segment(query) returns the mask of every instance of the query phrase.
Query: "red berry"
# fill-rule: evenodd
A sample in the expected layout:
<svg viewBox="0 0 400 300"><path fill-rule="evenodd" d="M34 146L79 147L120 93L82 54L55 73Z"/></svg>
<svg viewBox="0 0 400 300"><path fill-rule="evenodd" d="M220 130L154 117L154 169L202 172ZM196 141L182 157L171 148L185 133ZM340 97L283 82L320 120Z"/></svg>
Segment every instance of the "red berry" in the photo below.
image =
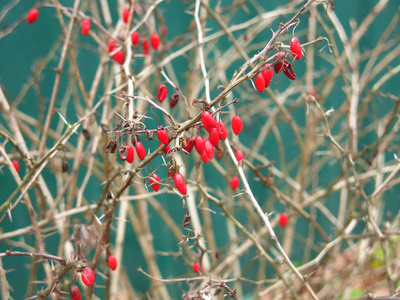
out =
<svg viewBox="0 0 400 300"><path fill-rule="evenodd" d="M292 68L291 64L285 59L284 61L283 59L283 67L282 69L284 73L289 79L294 80L296 79L296 75Z"/></svg>
<svg viewBox="0 0 400 300"><path fill-rule="evenodd" d="M150 37L150 43L152 47L154 50L158 50L160 42L160 38L158 34L157 33L153 33Z"/></svg>
<svg viewBox="0 0 400 300"><path fill-rule="evenodd" d="M273 76L273 71L269 64L263 66L268 68L266 69L261 73L264 78L265 84L265 88L269 87L270 84L272 80Z"/></svg>
<svg viewBox="0 0 400 300"><path fill-rule="evenodd" d="M209 161L209 159L205 151L201 156L201 160L205 163L208 163Z"/></svg>
<svg viewBox="0 0 400 300"><path fill-rule="evenodd" d="M128 8L124 8L126 9L123 9L122 15L124 23L128 23L129 16L130 14L130 10Z"/></svg>
<svg viewBox="0 0 400 300"><path fill-rule="evenodd" d="M280 213L279 219L279 223L281 227L285 227L287 225L288 221L288 215L286 213L282 213L281 215Z"/></svg>
<svg viewBox="0 0 400 300"><path fill-rule="evenodd" d="M168 92L167 88L165 84L161 84L158 89L157 94L158 99L161 103L162 102L164 101L166 97Z"/></svg>
<svg viewBox="0 0 400 300"><path fill-rule="evenodd" d="M111 270L115 270L117 267L118 263L117 258L113 255L109 255L107 261L108 259L108 265Z"/></svg>
<svg viewBox="0 0 400 300"><path fill-rule="evenodd" d="M218 128L213 128L211 132L209 134L209 139L213 145L213 146L217 147L219 143L220 138L220 134Z"/></svg>
<svg viewBox="0 0 400 300"><path fill-rule="evenodd" d="M211 159L214 157L214 147L211 141L207 139L207 140L204 141L204 150L210 160Z"/></svg>
<svg viewBox="0 0 400 300"><path fill-rule="evenodd" d="M154 191L158 192L159 188L160 190L160 185L159 183L161 182L159 176L155 173L151 176L153 177L150 177L149 181L150 185Z"/></svg>
<svg viewBox="0 0 400 300"><path fill-rule="evenodd" d="M31 9L28 14L27 17L27 23L29 24L33 24L38 19L39 13L37 9Z"/></svg>
<svg viewBox="0 0 400 300"><path fill-rule="evenodd" d="M112 55L113 59L120 64L123 64L124 60L124 52L123 54L122 50L118 50L117 52Z"/></svg>
<svg viewBox="0 0 400 300"><path fill-rule="evenodd" d="M238 162L240 162L245 159L243 151L241 149L237 149L235 152L235 156Z"/></svg>
<svg viewBox="0 0 400 300"><path fill-rule="evenodd" d="M217 123L217 127L219 134L219 138L224 141L225 139L226 141L227 135L227 130L225 124L223 122L219 122Z"/></svg>
<svg viewBox="0 0 400 300"><path fill-rule="evenodd" d="M149 42L148 44L147 38L143 38L142 41L142 47L143 55L147 55L149 52Z"/></svg>
<svg viewBox="0 0 400 300"><path fill-rule="evenodd" d="M82 299L81 292L78 286L74 284L70 286L70 295L72 300L80 300Z"/></svg>
<svg viewBox="0 0 400 300"><path fill-rule="evenodd" d="M83 282L86 286L90 286L94 283L95 279L95 274L93 270L91 268L87 267L82 271L81 278Z"/></svg>
<svg viewBox="0 0 400 300"><path fill-rule="evenodd" d="M239 135L242 130L243 126L243 123L240 117L238 116L234 116L232 119L231 125L232 129L235 134L235 135Z"/></svg>
<svg viewBox="0 0 400 300"><path fill-rule="evenodd" d="M132 44L135 46L137 46L140 40L140 35L139 33L135 31L135 32L132 33L131 38Z"/></svg>
<svg viewBox="0 0 400 300"><path fill-rule="evenodd" d="M169 142L169 140L167 132L165 128L161 125L159 125L157 129L157 135L161 143L166 144L170 143Z"/></svg>
<svg viewBox="0 0 400 300"><path fill-rule="evenodd" d="M197 136L195 139L195 147L197 152L201 155L204 153L204 141L202 137L201 136Z"/></svg>
<svg viewBox="0 0 400 300"><path fill-rule="evenodd" d="M83 36L84 36L88 35L91 27L91 24L89 20L85 19L83 21L82 19L81 28L81 32Z"/></svg>
<svg viewBox="0 0 400 300"><path fill-rule="evenodd" d="M194 146L195 142L196 141L192 138L188 138L190 139L186 140L186 144L187 144L185 148L184 149L185 153L187 154L191 152Z"/></svg>
<svg viewBox="0 0 400 300"><path fill-rule="evenodd" d="M135 146L136 151L139 158L142 160L144 159L146 155L146 151L143 144L139 141L138 141Z"/></svg>
<svg viewBox="0 0 400 300"><path fill-rule="evenodd" d="M231 189L233 190L237 189L240 183L240 182L239 178L235 176L235 177L232 178L231 183Z"/></svg>
<svg viewBox="0 0 400 300"><path fill-rule="evenodd" d="M274 64L274 69L276 74L277 74L282 70L283 66L283 62L281 61L278 63ZM274 58L274 62L275 61L281 57L285 56L283 52L278 52L276 57Z"/></svg>
<svg viewBox="0 0 400 300"><path fill-rule="evenodd" d="M169 154L171 150L170 146L168 144L163 150L163 151L165 154ZM160 142L159 146L163 145L161 143Z"/></svg>
<svg viewBox="0 0 400 300"><path fill-rule="evenodd" d="M297 37L293 37L290 41L290 47L292 54L294 57L294 58L298 60L302 58L302 52L300 43Z"/></svg>
<svg viewBox="0 0 400 300"><path fill-rule="evenodd" d="M199 262L195 262L192 267L193 271L193 272L198 273L198 272L200 269L200 263Z"/></svg>
<svg viewBox="0 0 400 300"><path fill-rule="evenodd" d="M216 121L212 115L209 111L204 111L201 116L202 121L203 125L208 132L211 132L207 130L207 126L209 128L215 128L217 126L217 122Z"/></svg>
<svg viewBox="0 0 400 300"><path fill-rule="evenodd" d="M108 50L109 52L113 52L118 45L116 41L114 40L110 40L108 44Z"/></svg>
<svg viewBox="0 0 400 300"><path fill-rule="evenodd" d="M187 194L187 187L185 181L183 177L180 173L175 173L173 179L174 177L174 182L176 187L179 191L181 193L185 195Z"/></svg>
<svg viewBox="0 0 400 300"><path fill-rule="evenodd" d="M260 73L259 73L254 81L255 86L258 92L262 93L263 91L264 93L265 87L265 81L263 75Z"/></svg>
<svg viewBox="0 0 400 300"><path fill-rule="evenodd" d="M132 163L134 159L134 152L132 146L128 145L124 145L126 146L121 146L119 149L119 155L121 159L122 160L126 161L130 163Z"/></svg>
<svg viewBox="0 0 400 300"><path fill-rule="evenodd" d="M20 170L20 165L18 161L16 160L12 160L11 162L17 172L21 171Z"/></svg>
<svg viewBox="0 0 400 300"><path fill-rule="evenodd" d="M178 93L174 93L171 95L170 102L170 108L172 108L176 106L179 100L179 95Z"/></svg>

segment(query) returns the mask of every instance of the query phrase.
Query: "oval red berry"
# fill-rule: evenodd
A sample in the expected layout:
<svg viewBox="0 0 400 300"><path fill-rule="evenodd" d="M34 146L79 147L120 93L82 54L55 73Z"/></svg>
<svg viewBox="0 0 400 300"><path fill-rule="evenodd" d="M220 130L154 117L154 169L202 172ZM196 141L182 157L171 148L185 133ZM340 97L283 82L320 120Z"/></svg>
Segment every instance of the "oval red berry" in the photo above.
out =
<svg viewBox="0 0 400 300"><path fill-rule="evenodd" d="M243 161L245 157L243 151L241 149L237 149L235 152L235 156L238 162L239 162Z"/></svg>
<svg viewBox="0 0 400 300"><path fill-rule="evenodd" d="M232 129L235 134L235 135L239 135L242 130L243 126L243 123L240 117L238 116L234 116L232 119L231 125Z"/></svg>
<svg viewBox="0 0 400 300"><path fill-rule="evenodd" d="M113 255L109 255L107 259L108 265L111 270L116 270L118 263L117 258Z"/></svg>
<svg viewBox="0 0 400 300"><path fill-rule="evenodd" d="M265 81L263 75L260 73L259 73L254 81L255 86L258 92L262 93L263 91L264 93L265 87Z"/></svg>
<svg viewBox="0 0 400 300"><path fill-rule="evenodd" d="M192 267L193 272L198 273L198 272L200 269L200 263L199 262L195 262Z"/></svg>
<svg viewBox="0 0 400 300"><path fill-rule="evenodd" d="M286 213L282 213L279 217L279 223L281 227L285 227L287 225L288 221L288 215Z"/></svg>
<svg viewBox="0 0 400 300"><path fill-rule="evenodd" d="M197 136L195 139L195 147L197 152L201 155L204 153L204 141L202 137L201 136Z"/></svg>
<svg viewBox="0 0 400 300"><path fill-rule="evenodd" d="M167 132L165 128L161 126L157 130L157 135L161 143L166 144L170 143L169 142L169 140Z"/></svg>
<svg viewBox="0 0 400 300"><path fill-rule="evenodd" d="M238 188L240 182L239 178L235 176L235 177L232 178L231 183L231 189L234 190Z"/></svg>
<svg viewBox="0 0 400 300"><path fill-rule="evenodd" d="M226 141L227 135L227 130L225 124L223 122L219 122L217 123L217 127L219 134L219 138L224 141L225 139Z"/></svg>
<svg viewBox="0 0 400 300"><path fill-rule="evenodd" d="M127 152L126 162L127 161L129 163L133 163L134 159L134 152L133 147L129 145L126 145L124 146Z"/></svg>
<svg viewBox="0 0 400 300"><path fill-rule="evenodd" d="M206 129L209 132L206 127L207 126L209 128L215 128L217 126L217 122L216 121L212 115L209 111L204 111L201 116L202 121L203 125Z"/></svg>
<svg viewBox="0 0 400 300"><path fill-rule="evenodd" d="M114 40L110 40L108 44L108 50L109 52L113 52L118 45L118 43Z"/></svg>
<svg viewBox="0 0 400 300"><path fill-rule="evenodd" d="M124 23L127 23L129 18L130 12L131 11L127 8L125 8L124 10L123 8L122 16Z"/></svg>
<svg viewBox="0 0 400 300"><path fill-rule="evenodd" d="M122 50L118 50L117 52L112 55L113 59L120 64L123 64L124 60L124 52L123 54Z"/></svg>
<svg viewBox="0 0 400 300"><path fill-rule="evenodd" d="M298 60L302 58L302 52L300 43L297 37L293 37L290 41L290 47L292 54L294 57L294 58Z"/></svg>
<svg viewBox="0 0 400 300"><path fill-rule="evenodd" d="M90 286L94 283L95 279L95 274L93 270L90 268L88 267L84 269L81 274L81 278L83 282L86 286Z"/></svg>
<svg viewBox="0 0 400 300"><path fill-rule="evenodd" d="M166 99L168 91L166 86L165 84L161 84L158 89L157 94L158 99L161 103L162 102Z"/></svg>
<svg viewBox="0 0 400 300"><path fill-rule="evenodd" d="M16 171L19 172L20 170L20 165L18 161L16 160L12 160L11 162Z"/></svg>
<svg viewBox="0 0 400 300"><path fill-rule="evenodd" d="M174 177L174 182L176 187L179 191L181 193L185 195L187 194L187 187L185 181L183 177L180 173L175 173L173 179Z"/></svg>
<svg viewBox="0 0 400 300"><path fill-rule="evenodd" d="M209 161L209 159L205 151L201 156L201 160L205 163L207 164Z"/></svg>
<svg viewBox="0 0 400 300"><path fill-rule="evenodd" d="M72 300L80 300L82 299L81 292L78 286L73 284L73 285L70 286L70 295Z"/></svg>
<svg viewBox="0 0 400 300"><path fill-rule="evenodd" d="M160 188L160 184L159 183L161 182L159 176L155 173L151 176L153 177L150 177L149 181L150 185L154 191L158 192Z"/></svg>
<svg viewBox="0 0 400 300"><path fill-rule="evenodd" d="M218 128L213 128L211 132L209 134L209 138L211 142L213 145L213 146L217 147L219 145L220 135Z"/></svg>
<svg viewBox="0 0 400 300"><path fill-rule="evenodd" d="M142 160L144 159L146 155L146 151L144 145L139 141L138 141L135 146L136 151L139 158Z"/></svg>
<svg viewBox="0 0 400 300"><path fill-rule="evenodd" d="M28 24L32 24L37 21L39 14L38 10L36 9L31 9L28 13L27 18L27 22Z"/></svg>
<svg viewBox="0 0 400 300"><path fill-rule="evenodd" d="M90 21L86 19L84 19L81 24L81 32L83 36L84 36L88 35L90 31L91 25Z"/></svg>
<svg viewBox="0 0 400 300"><path fill-rule="evenodd" d="M265 83L265 88L269 87L270 83L272 82L273 76L273 71L269 64L263 66L265 67L263 68L268 67L261 73L264 79Z"/></svg>
<svg viewBox="0 0 400 300"><path fill-rule="evenodd" d="M204 150L209 159L212 159L214 156L214 147L211 141L207 139L207 140L204 141Z"/></svg>
<svg viewBox="0 0 400 300"><path fill-rule="evenodd" d="M136 32L133 32L131 36L131 40L133 45L136 46L139 44L140 39L140 35L139 33L135 31Z"/></svg>
<svg viewBox="0 0 400 300"><path fill-rule="evenodd" d="M160 38L158 34L157 33L153 33L150 37L150 43L151 45L154 50L158 50L160 43Z"/></svg>
<svg viewBox="0 0 400 300"><path fill-rule="evenodd" d="M186 140L186 144L187 144L185 148L184 147L184 152L187 154L191 152L194 146L195 142L196 141L192 138L188 138L190 139Z"/></svg>

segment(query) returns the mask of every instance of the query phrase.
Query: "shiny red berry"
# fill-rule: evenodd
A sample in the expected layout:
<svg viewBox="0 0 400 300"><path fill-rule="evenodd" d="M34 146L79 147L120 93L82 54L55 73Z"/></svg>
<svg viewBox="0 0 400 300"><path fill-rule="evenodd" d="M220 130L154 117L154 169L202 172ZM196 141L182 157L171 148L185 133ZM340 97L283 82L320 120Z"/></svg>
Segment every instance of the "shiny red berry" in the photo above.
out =
<svg viewBox="0 0 400 300"><path fill-rule="evenodd" d="M204 153L204 141L202 137L201 136L197 136L195 139L195 147L197 152L201 155Z"/></svg>
<svg viewBox="0 0 400 300"><path fill-rule="evenodd" d="M114 60L120 64L123 64L124 60L124 52L123 54L122 50L117 50L112 56Z"/></svg>
<svg viewBox="0 0 400 300"><path fill-rule="evenodd" d="M211 141L207 139L207 140L204 141L204 150L210 160L211 159L214 157L214 147Z"/></svg>
<svg viewBox="0 0 400 300"><path fill-rule="evenodd" d="M136 151L139 158L142 160L144 159L146 155L146 151L144 145L139 141L138 141L135 146Z"/></svg>
<svg viewBox="0 0 400 300"><path fill-rule="evenodd" d="M128 23L129 16L130 14L130 10L128 8L124 8L126 9L123 9L122 16L124 23Z"/></svg>
<svg viewBox="0 0 400 300"><path fill-rule="evenodd" d="M113 52L115 49L116 47L117 49L118 43L114 40L110 40L108 44L108 50L109 52Z"/></svg>
<svg viewBox="0 0 400 300"><path fill-rule="evenodd" d="M205 151L201 156L201 160L205 163L207 164L209 161L209 159Z"/></svg>
<svg viewBox="0 0 400 300"><path fill-rule="evenodd" d="M231 189L234 190L238 188L240 182L239 178L235 176L235 177L232 178L231 183Z"/></svg>
<svg viewBox="0 0 400 300"><path fill-rule="evenodd" d="M132 163L134 159L134 154L133 147L129 145L124 145L126 146L121 146L119 149L119 155L121 159L125 161L125 159L128 163Z"/></svg>
<svg viewBox="0 0 400 300"><path fill-rule="evenodd" d="M116 270L118 263L117 258L113 255L109 255L107 259L108 265L111 270Z"/></svg>
<svg viewBox="0 0 400 300"><path fill-rule="evenodd" d="M180 173L175 173L173 178L176 187L179 191L181 193L185 195L187 194L187 187L185 181L183 177Z"/></svg>
<svg viewBox="0 0 400 300"><path fill-rule="evenodd" d="M190 139L186 140L186 147L184 148L184 152L187 154L191 152L193 148L195 143L195 139L193 138L188 138Z"/></svg>
<svg viewBox="0 0 400 300"><path fill-rule="evenodd" d="M274 65L274 69L276 74L280 73L281 69L282 71L283 65L283 61L281 61L275 64ZM284 53L282 52L278 52L276 57L274 58L274 62L275 61L284 56Z"/></svg>
<svg viewBox="0 0 400 300"><path fill-rule="evenodd" d="M135 31L136 32L133 32L131 36L131 40L133 45L136 46L139 44L140 39L140 35L139 33Z"/></svg>
<svg viewBox="0 0 400 300"><path fill-rule="evenodd" d="M265 67L263 68L267 67L267 69L263 70L262 73L261 73L264 79L265 83L265 88L269 87L270 84L273 78L273 71L269 64L263 66Z"/></svg>
<svg viewBox="0 0 400 300"><path fill-rule="evenodd" d="M149 44L147 40L147 38L143 38L142 41L142 49L143 55L148 55L149 51Z"/></svg>
<svg viewBox="0 0 400 300"><path fill-rule="evenodd" d="M284 60L283 61L283 67L282 69L284 73L289 79L294 80L296 79L296 75L293 69L292 70L292 66L286 59Z"/></svg>
<svg viewBox="0 0 400 300"><path fill-rule="evenodd" d="M27 23L29 24L33 24L38 19L39 13L37 9L32 9L28 12L27 19Z"/></svg>
<svg viewBox="0 0 400 300"><path fill-rule="evenodd" d="M74 284L70 286L70 295L72 300L80 300L82 299L81 292L78 286Z"/></svg>
<svg viewBox="0 0 400 300"><path fill-rule="evenodd" d="M86 286L90 286L94 283L95 279L95 274L92 268L87 267L82 271L81 276L81 278L83 282Z"/></svg>
<svg viewBox="0 0 400 300"><path fill-rule="evenodd" d="M150 43L151 45L154 50L158 50L160 43L160 38L158 34L157 33L153 33L150 37Z"/></svg>
<svg viewBox="0 0 400 300"><path fill-rule="evenodd" d="M170 98L170 108L174 108L178 103L179 102L179 98L180 98L178 93L173 93Z"/></svg>
<svg viewBox="0 0 400 300"><path fill-rule="evenodd" d="M213 146L217 147L219 145L220 135L218 128L213 128L211 132L209 134L209 139L213 145Z"/></svg>
<svg viewBox="0 0 400 300"><path fill-rule="evenodd" d="M164 147L163 151L165 154L169 154L171 151L171 149L169 145L165 146L167 147ZM160 142L159 146L163 145L161 143Z"/></svg>
<svg viewBox="0 0 400 300"><path fill-rule="evenodd" d="M241 149L237 149L235 152L235 156L238 162L239 162L243 161L245 157L243 151Z"/></svg>
<svg viewBox="0 0 400 300"><path fill-rule="evenodd" d="M160 188L160 184L159 183L161 182L159 176L155 173L151 176L153 177L150 177L149 181L150 185L154 191L158 192Z"/></svg>
<svg viewBox="0 0 400 300"><path fill-rule="evenodd" d="M81 28L81 32L83 36L84 36L88 35L90 31L91 25L90 21L86 19L84 19L83 21L82 19Z"/></svg>
<svg viewBox="0 0 400 300"><path fill-rule="evenodd" d="M209 111L204 111L201 116L202 121L203 125L206 129L209 132L206 127L207 126L209 128L215 128L217 126L217 122L216 121L212 115Z"/></svg>
<svg viewBox="0 0 400 300"><path fill-rule="evenodd" d="M192 267L193 271L193 272L198 273L200 269L200 263L199 262L195 262Z"/></svg>
<svg viewBox="0 0 400 300"><path fill-rule="evenodd" d="M225 124L223 122L219 122L217 123L217 127L219 134L219 138L224 141L225 139L226 141L227 135L227 130Z"/></svg>
<svg viewBox="0 0 400 300"><path fill-rule="evenodd" d="M169 142L169 140L167 132L165 128L161 125L159 125L157 129L157 135L161 143L166 144L170 143Z"/></svg>
<svg viewBox="0 0 400 300"><path fill-rule="evenodd" d="M158 99L161 103L162 102L166 99L168 91L166 86L165 84L161 84L158 89L157 94Z"/></svg>
<svg viewBox="0 0 400 300"><path fill-rule="evenodd" d="M297 37L293 37L290 41L290 47L292 54L294 57L294 58L298 60L302 58L302 52L300 43Z"/></svg>
<svg viewBox="0 0 400 300"><path fill-rule="evenodd" d="M18 161L16 160L12 160L11 162L16 171L19 172L20 170L20 165Z"/></svg>
<svg viewBox="0 0 400 300"><path fill-rule="evenodd" d="M240 117L238 116L234 116L232 119L231 125L232 129L235 134L235 135L239 135L242 130L243 126L243 123Z"/></svg>
<svg viewBox="0 0 400 300"><path fill-rule="evenodd" d="M282 213L281 215L280 213L279 219L279 223L281 227L285 227L287 225L288 221L288 215L286 213Z"/></svg>
<svg viewBox="0 0 400 300"><path fill-rule="evenodd" d="M255 86L258 92L262 93L263 91L264 93L265 87L265 81L263 75L260 73L259 73L254 81Z"/></svg>

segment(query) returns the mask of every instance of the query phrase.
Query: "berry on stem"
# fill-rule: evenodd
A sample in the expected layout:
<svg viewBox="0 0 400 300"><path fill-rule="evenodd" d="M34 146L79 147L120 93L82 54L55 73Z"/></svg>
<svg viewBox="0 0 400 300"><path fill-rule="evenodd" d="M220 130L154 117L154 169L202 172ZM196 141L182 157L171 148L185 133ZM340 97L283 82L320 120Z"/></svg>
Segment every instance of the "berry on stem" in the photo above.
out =
<svg viewBox="0 0 400 300"><path fill-rule="evenodd" d="M219 122L217 123L217 127L219 134L219 138L224 141L225 139L226 141L227 135L227 130L225 124L223 122Z"/></svg>
<svg viewBox="0 0 400 300"><path fill-rule="evenodd" d="M213 146L217 147L219 145L220 135L218 128L213 128L211 132L209 134L209 139L213 145Z"/></svg>
<svg viewBox="0 0 400 300"><path fill-rule="evenodd" d="M170 108L172 108L176 106L179 100L179 94L175 93L173 93L170 98Z"/></svg>
<svg viewBox="0 0 400 300"><path fill-rule="evenodd" d="M90 286L94 283L95 279L95 274L92 268L87 267L82 271L81 276L81 278L83 282L86 286Z"/></svg>
<svg viewBox="0 0 400 300"><path fill-rule="evenodd" d="M237 189L240 183L240 181L238 177L236 176L232 178L231 183L231 189L233 190Z"/></svg>
<svg viewBox="0 0 400 300"><path fill-rule="evenodd" d="M72 300L80 300L82 299L81 292L78 286L74 284L70 286L70 295Z"/></svg>
<svg viewBox="0 0 400 300"><path fill-rule="evenodd" d="M165 154L169 154L171 150L170 146L168 144L163 150L163 151ZM160 142L159 146L163 145L161 143Z"/></svg>
<svg viewBox="0 0 400 300"><path fill-rule="evenodd" d="M83 21L82 19L81 28L81 32L83 36L84 36L88 35L90 31L91 25L90 21L88 19L84 19Z"/></svg>
<svg viewBox="0 0 400 300"><path fill-rule="evenodd" d="M204 141L204 151L210 160L211 159L214 157L214 147L211 141L207 139L207 140Z"/></svg>
<svg viewBox="0 0 400 300"><path fill-rule="evenodd" d="M207 130L207 128L211 128L211 129L216 127L217 126L217 122L216 121L212 115L209 111L204 111L201 116L202 121L203 125L208 132L211 132Z"/></svg>
<svg viewBox="0 0 400 300"><path fill-rule="evenodd" d="M161 102L163 102L167 96L168 91L166 86L165 84L161 84L158 89L157 94L158 100Z"/></svg>
<svg viewBox="0 0 400 300"><path fill-rule="evenodd" d="M287 225L288 221L288 215L286 213L282 213L281 215L280 213L279 219L279 223L281 227L285 227Z"/></svg>
<svg viewBox="0 0 400 300"><path fill-rule="evenodd" d="M201 160L205 163L207 164L209 161L209 159L205 151L201 156Z"/></svg>
<svg viewBox="0 0 400 300"><path fill-rule="evenodd" d="M122 160L126 160L128 163L132 163L134 160L134 152L133 147L129 145L125 145L125 146L120 147L119 152L120 157Z"/></svg>
<svg viewBox="0 0 400 300"><path fill-rule="evenodd" d="M139 33L135 31L136 32L133 32L131 36L131 40L133 45L136 46L139 44L140 39L140 35Z"/></svg>
<svg viewBox="0 0 400 300"><path fill-rule="evenodd" d="M243 161L245 157L243 151L241 149L237 149L235 152L235 156L238 162L239 162Z"/></svg>
<svg viewBox="0 0 400 300"><path fill-rule="evenodd" d="M154 191L158 192L160 188L160 184L159 183L161 182L159 177L155 172L149 179L150 186L151 186Z"/></svg>
<svg viewBox="0 0 400 300"><path fill-rule="evenodd" d="M16 160L12 160L11 162L16 171L19 172L20 170L20 165L18 161Z"/></svg>
<svg viewBox="0 0 400 300"><path fill-rule="evenodd" d="M116 270L118 263L117 258L113 255L109 255L107 259L108 265L111 270Z"/></svg>
<svg viewBox="0 0 400 300"><path fill-rule="evenodd" d="M200 263L199 262L195 262L192 267L193 271L193 272L198 273L200 269Z"/></svg>
<svg viewBox="0 0 400 300"><path fill-rule="evenodd" d="M204 141L202 137L201 136L197 136L195 139L195 146L196 150L200 156L201 155L204 153Z"/></svg>
<svg viewBox="0 0 400 300"><path fill-rule="evenodd" d="M150 43L151 45L154 50L158 50L160 43L160 38L158 34L157 33L153 33L150 37Z"/></svg>
<svg viewBox="0 0 400 300"><path fill-rule="evenodd" d="M276 74L279 74L283 67L283 61L281 61L275 64L274 65L274 69ZM275 61L284 56L284 53L282 52L278 52L276 57L274 58L274 62Z"/></svg>
<svg viewBox="0 0 400 300"><path fill-rule="evenodd" d="M143 144L139 141L138 141L135 146L136 151L139 158L142 160L144 159L146 155L146 151Z"/></svg>
<svg viewBox="0 0 400 300"><path fill-rule="evenodd" d="M38 10L36 9L31 9L28 13L27 18L27 22L28 24L32 24L35 23L38 18L39 14Z"/></svg>
<svg viewBox="0 0 400 300"><path fill-rule="evenodd" d="M296 79L296 75L292 68L292 66L286 59L284 60L283 61L283 67L282 69L284 73L289 79L294 80Z"/></svg>
<svg viewBox="0 0 400 300"><path fill-rule="evenodd" d="M169 142L169 140L167 132L165 128L161 125L160 124L157 128L157 135L161 143L166 144L170 143Z"/></svg>
<svg viewBox="0 0 400 300"><path fill-rule="evenodd" d="M186 144L187 144L185 148L184 147L184 152L187 154L189 154L192 150L194 146L195 142L196 141L192 138L188 138L190 139L186 140Z"/></svg>
<svg viewBox="0 0 400 300"><path fill-rule="evenodd" d="M187 187L185 181L183 177L180 173L175 173L173 178L176 187L179 191L181 193L185 195L187 194Z"/></svg>
<svg viewBox="0 0 400 300"><path fill-rule="evenodd" d="M118 43L114 40L110 40L108 44L108 50L110 53L114 51L115 49L116 47L117 49Z"/></svg>
<svg viewBox="0 0 400 300"><path fill-rule="evenodd" d="M265 81L263 75L260 73L259 73L254 81L255 86L258 92L263 93L265 89Z"/></svg>
<svg viewBox="0 0 400 300"><path fill-rule="evenodd" d="M292 54L294 57L294 58L298 60L302 58L302 52L300 43L297 37L293 37L290 41L290 47Z"/></svg>
<svg viewBox="0 0 400 300"><path fill-rule="evenodd" d="M263 68L267 67L267 69L263 70L261 73L264 79L265 83L265 88L269 87L270 83L272 82L273 76L273 71L269 64L263 66L265 67Z"/></svg>
<svg viewBox="0 0 400 300"><path fill-rule="evenodd" d="M238 116L234 116L232 119L231 125L232 129L235 134L235 135L239 135L242 130L243 126L243 123L240 117Z"/></svg>
<svg viewBox="0 0 400 300"><path fill-rule="evenodd" d="M128 8L124 8L122 14L122 16L124 23L128 23L129 16L130 14L130 10Z"/></svg>

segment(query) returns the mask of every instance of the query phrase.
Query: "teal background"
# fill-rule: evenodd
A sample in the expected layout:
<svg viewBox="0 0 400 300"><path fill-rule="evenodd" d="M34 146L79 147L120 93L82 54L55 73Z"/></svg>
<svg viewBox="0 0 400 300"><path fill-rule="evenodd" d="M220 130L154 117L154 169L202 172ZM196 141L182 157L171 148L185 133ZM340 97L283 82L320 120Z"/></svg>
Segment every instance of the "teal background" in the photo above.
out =
<svg viewBox="0 0 400 300"><path fill-rule="evenodd" d="M0 82L9 101L16 98L25 82L30 78L37 62L45 56L60 38L60 27L53 8L41 7L38 21L30 26L24 21L11 34L0 40ZM149 287L149 281L135 269L140 266L146 271L146 263L132 228L128 224L124 252L124 260L127 273L139 292L145 293ZM179 1L163 2L160 6L169 30L168 39L184 32L193 18L184 11L189 7ZM96 44L92 41L88 42L78 35L76 42L78 62L86 89L90 86L98 61ZM24 289L28 280L30 259L24 258L10 257L3 260L4 268L16 270L7 274L7 278L14 289L12 296L16 299L25 298ZM335 1L337 14L345 27L347 34L351 32L349 20L353 19L359 24L378 1L354 0L352 1ZM380 14L361 41L360 46L361 51L373 48L398 7L398 1L390 1L386 9ZM155 249L159 251L177 251L177 241L155 212L150 208L151 223L155 244ZM260 182L253 180L254 176L249 172L249 181L256 197L263 206L276 211L282 211L283 207L267 188L263 188ZM190 273L190 267L169 257L159 256L157 261L165 279ZM290 164L297 155L297 149L292 132L287 123L281 122L278 127L284 139L284 146L292 151L285 151L286 164ZM49 102L55 74L52 68L57 66L59 60L52 60L40 76L40 85L43 97ZM6 28L29 10L37 2L33 1L21 1L4 19L0 24L0 30ZM159 200L179 224L182 217L182 204L176 196L162 196ZM29 219L24 208L20 206L13 211L13 224L7 220L2 225L5 232L28 225ZM244 132L241 136L241 142L248 147L258 137L253 128L258 128L265 121L265 115L261 112L251 125L244 128ZM34 89L30 90L19 106L21 110L32 116L37 116L40 109ZM17 187L7 168L3 168L0 183L0 203ZM270 134L262 147L270 160L275 160L277 169L281 169L281 159L277 151L272 145L276 144L274 136ZM386 192L387 210L395 215L400 208L399 189L395 188ZM327 186L336 176L340 170L336 164L321 170L319 176L319 186ZM222 247L228 243L224 219L219 216L213 216L213 222L218 230L217 246ZM244 275L255 279L254 262L250 259L255 256L255 251L251 251L242 257ZM384 100L378 107L371 107L371 118L364 120L365 125L371 124L374 118L393 108ZM336 89L325 102L324 107L338 106L337 101L344 98L339 79ZM212 170L212 166L207 166L205 172L212 187L222 186L227 184ZM173 62L177 71L181 64L182 72L177 72L180 86L184 87L184 74L187 64L187 57L182 57ZM91 199L101 198L102 189L99 180L93 178L90 183ZM388 91L397 96L400 92L397 76L382 87L382 91ZM304 124L305 118L304 105L290 108L298 124ZM259 14L257 10L251 7L249 15L239 9L234 19L239 23ZM53 170L46 168L44 175L54 196L56 191ZM300 39L305 39L304 34L307 27L307 13L300 16L301 22L297 30ZM260 43L260 49L271 36L270 28L266 28L253 43ZM263 8L268 11L289 1L260 1ZM298 218L298 235L307 236L307 223L304 219ZM188 288L185 284L168 286L170 293L178 298L182 289ZM56 237L52 237L47 240L47 252L57 251L58 241ZM303 78L305 70L303 62L298 62L296 68L297 78ZM283 90L289 82L286 78L282 78L272 89ZM316 62L319 69L330 68L324 59L317 57ZM302 261L304 252L300 249L292 255L293 261ZM360 141L360 148L364 144L370 144L376 137L371 134ZM217 47L222 50L231 45L227 39L221 39ZM65 76L60 86L59 95L63 95L68 86ZM211 19L207 24L207 28L219 31L219 25ZM241 63L237 63L226 71L229 79ZM66 116L72 121L76 121L76 111L69 109ZM327 200L328 207L335 214L337 210L336 202ZM329 225L321 215L317 220L329 230ZM148 141L144 146L156 149L157 143ZM0 253L10 248L0 241ZM271 28L276 29L280 21L289 20L285 18L275 22ZM238 218L246 224L248 216L242 215ZM61 4L71 6L73 2L61 0ZM115 21L119 12L115 9L112 13ZM290 173L294 177L297 170L295 166ZM250 57L257 53L258 49L248 53ZM6 126L4 118L0 114L0 122ZM59 121L54 117L53 129ZM278 237L282 237L282 231L277 229ZM252 286L244 284L244 287L250 291ZM400 26L394 32L399 37ZM398 57L393 65L397 66L400 62ZM52 147L52 140L48 139L47 145ZM7 0L0 3L1 10ZM247 89L251 88L249 83L244 83ZM332 129L333 135L340 126ZM214 90L211 96L216 96L218 92ZM27 170L22 166L21 175ZM232 1L223 1L224 6ZM322 75L316 82L324 80ZM212 7L218 1L211 1ZM343 50L338 44L340 54ZM210 208L217 210L211 203ZM34 193L30 192L30 196L34 198ZM332 199L338 194L331 194ZM84 172L80 173L83 180ZM394 154L388 152L388 157ZM277 185L283 184L278 181Z"/></svg>

